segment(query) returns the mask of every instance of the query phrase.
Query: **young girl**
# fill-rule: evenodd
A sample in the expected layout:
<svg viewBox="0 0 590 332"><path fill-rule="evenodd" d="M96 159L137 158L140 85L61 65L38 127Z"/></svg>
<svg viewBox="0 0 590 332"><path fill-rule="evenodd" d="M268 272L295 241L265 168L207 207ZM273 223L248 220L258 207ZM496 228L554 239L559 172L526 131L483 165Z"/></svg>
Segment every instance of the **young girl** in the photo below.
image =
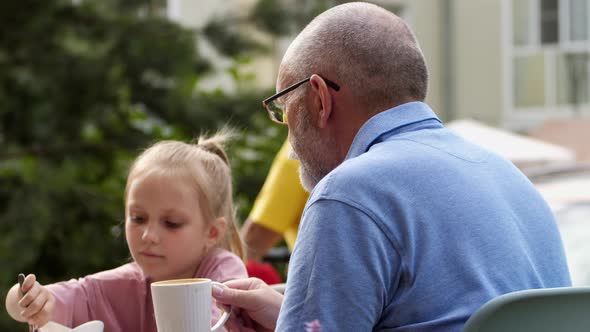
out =
<svg viewBox="0 0 590 332"><path fill-rule="evenodd" d="M150 287L151 282L170 279L193 278L209 278L220 282L248 277L242 259L241 243L236 227L232 197L232 182L229 161L221 145L228 135L222 132L210 138L200 138L196 145L173 141L166 141L155 144L140 155L130 169L125 190L125 222L126 238L133 262L114 269L97 273L80 279L43 286L39 284L33 274L27 276L20 292L18 283L10 289L6 299L7 311L13 319L41 327L50 320L70 327L74 327L90 320L102 320L105 324L105 332L156 331ZM215 322L220 315L219 308L212 306L212 316Z"/></svg>

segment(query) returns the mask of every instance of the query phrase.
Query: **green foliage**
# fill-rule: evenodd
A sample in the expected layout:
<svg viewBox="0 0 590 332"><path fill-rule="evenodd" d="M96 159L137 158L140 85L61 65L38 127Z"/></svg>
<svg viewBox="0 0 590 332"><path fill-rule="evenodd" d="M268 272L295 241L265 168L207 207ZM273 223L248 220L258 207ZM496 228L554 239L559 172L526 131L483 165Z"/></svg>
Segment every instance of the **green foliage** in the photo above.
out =
<svg viewBox="0 0 590 332"><path fill-rule="evenodd" d="M300 0L296 1L284 0L258 0L251 14L251 19L260 30L265 31L273 35L285 36L296 34L314 17L329 8L339 4L352 1L330 0Z"/></svg>
<svg viewBox="0 0 590 332"><path fill-rule="evenodd" d="M264 52L267 48L247 35L240 32L240 24L227 24L228 19L222 18L211 20L204 28L203 33L218 51L227 56L231 56L235 57L247 52L256 53Z"/></svg>
<svg viewBox="0 0 590 332"><path fill-rule="evenodd" d="M287 35L292 32L292 27L290 26L291 20L288 19L293 16L291 16L289 11L285 10L284 6L280 4L280 0L260 0L255 4L252 14L253 22L262 30L273 34L282 35Z"/></svg>

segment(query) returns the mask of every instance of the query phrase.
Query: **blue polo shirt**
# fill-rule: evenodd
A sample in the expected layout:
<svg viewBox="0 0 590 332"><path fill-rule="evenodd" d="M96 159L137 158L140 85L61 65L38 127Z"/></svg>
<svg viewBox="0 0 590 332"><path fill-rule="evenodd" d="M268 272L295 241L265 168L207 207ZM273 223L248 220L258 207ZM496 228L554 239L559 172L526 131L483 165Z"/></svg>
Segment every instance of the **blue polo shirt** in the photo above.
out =
<svg viewBox="0 0 590 332"><path fill-rule="evenodd" d="M428 106L420 102L412 102L375 115L358 132L344 162L318 183L306 204L290 265L286 292L276 331L305 331L306 324L318 319L323 331L459 331L466 320L485 302L501 294L522 289L569 286L570 279L560 235L550 209L528 179L509 161L479 146L470 143L446 129Z"/></svg>

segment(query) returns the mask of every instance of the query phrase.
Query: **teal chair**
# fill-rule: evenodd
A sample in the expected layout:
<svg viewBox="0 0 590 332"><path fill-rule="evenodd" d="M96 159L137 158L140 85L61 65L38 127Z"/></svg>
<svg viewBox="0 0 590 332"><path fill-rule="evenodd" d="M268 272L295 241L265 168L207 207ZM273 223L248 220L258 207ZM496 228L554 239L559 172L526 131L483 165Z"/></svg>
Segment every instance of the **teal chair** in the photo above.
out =
<svg viewBox="0 0 590 332"><path fill-rule="evenodd" d="M462 329L463 332L574 332L590 332L590 287L565 287L559 288L537 289L518 291L499 296L487 302L470 317Z"/></svg>

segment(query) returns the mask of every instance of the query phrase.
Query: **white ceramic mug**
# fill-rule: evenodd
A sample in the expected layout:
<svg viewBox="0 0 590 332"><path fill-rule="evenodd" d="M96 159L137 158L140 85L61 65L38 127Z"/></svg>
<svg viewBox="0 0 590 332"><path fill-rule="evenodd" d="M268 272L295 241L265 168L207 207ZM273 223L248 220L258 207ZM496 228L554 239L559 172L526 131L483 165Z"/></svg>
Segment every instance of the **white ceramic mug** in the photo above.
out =
<svg viewBox="0 0 590 332"><path fill-rule="evenodd" d="M215 325L211 328L212 284L214 284L225 287L221 284L208 279L202 278L200 279L182 279L162 281L152 283L151 287L156 323L158 332L213 332L223 326L229 317L229 312L224 312Z"/></svg>

